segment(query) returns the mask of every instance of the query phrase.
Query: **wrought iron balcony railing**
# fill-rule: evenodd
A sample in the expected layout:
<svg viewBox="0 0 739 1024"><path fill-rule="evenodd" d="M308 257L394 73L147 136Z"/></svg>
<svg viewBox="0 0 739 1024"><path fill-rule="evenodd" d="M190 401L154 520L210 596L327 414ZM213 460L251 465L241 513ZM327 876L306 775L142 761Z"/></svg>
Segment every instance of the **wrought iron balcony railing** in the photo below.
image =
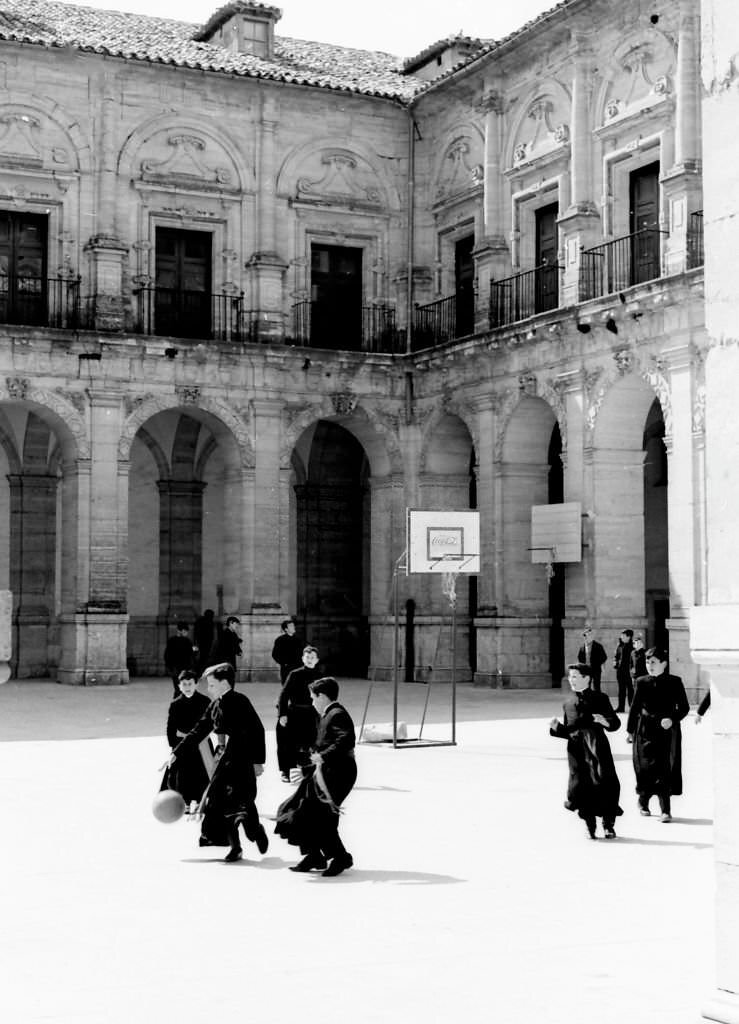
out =
<svg viewBox="0 0 739 1024"><path fill-rule="evenodd" d="M137 316L136 331L147 335L168 336L229 342L239 342L248 339L248 330L244 318L244 293L236 294L217 293L152 286L139 288L135 292L137 303Z"/></svg>
<svg viewBox="0 0 739 1024"><path fill-rule="evenodd" d="M523 272L506 279L491 282L490 289L489 322L492 329L502 327L528 318L539 313L546 312L559 307L559 284L560 274L563 268L556 264L547 264L532 270Z"/></svg>
<svg viewBox="0 0 739 1024"><path fill-rule="evenodd" d="M74 329L80 328L80 278L49 278L41 276L20 276L4 273L0 278L0 323Z"/></svg>
<svg viewBox="0 0 739 1024"><path fill-rule="evenodd" d="M414 351L435 346L474 333L474 293L469 289L434 301L423 305L416 305L413 313L412 332L412 343Z"/></svg>
<svg viewBox="0 0 739 1024"><path fill-rule="evenodd" d="M643 283L659 278L662 274L662 237L667 233L650 227L582 251L579 280L579 300L583 301L618 292L637 284Z"/></svg>
<svg viewBox="0 0 739 1024"><path fill-rule="evenodd" d="M704 231L703 210L694 212L690 215L689 219L687 235L687 270L693 269L704 264Z"/></svg>
<svg viewBox="0 0 739 1024"><path fill-rule="evenodd" d="M395 308L385 305L359 306L348 315L336 311L330 304L305 300L292 305L292 341L302 346L337 350L394 353L403 351L403 339L397 328Z"/></svg>

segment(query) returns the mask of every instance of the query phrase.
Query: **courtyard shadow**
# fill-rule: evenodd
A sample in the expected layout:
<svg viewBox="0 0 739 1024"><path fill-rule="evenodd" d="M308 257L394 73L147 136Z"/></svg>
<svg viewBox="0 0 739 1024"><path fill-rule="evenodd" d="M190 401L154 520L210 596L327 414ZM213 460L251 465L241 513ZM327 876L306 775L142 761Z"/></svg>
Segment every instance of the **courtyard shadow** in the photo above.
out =
<svg viewBox="0 0 739 1024"><path fill-rule="evenodd" d="M402 788L384 785L380 785L376 786L357 786L353 787L353 791L364 791L366 792L375 791L401 793L408 793L412 791L410 790Z"/></svg>
<svg viewBox="0 0 739 1024"><path fill-rule="evenodd" d="M693 849L713 849L713 843L689 842L684 842L667 840L651 839L646 839L630 836L619 835L616 840L598 840L601 845L606 845L617 846L626 844L631 845L665 846L674 847L685 847Z"/></svg>
<svg viewBox="0 0 739 1024"><path fill-rule="evenodd" d="M290 863L278 857L267 857L260 859L251 859L247 852L241 860L231 863L224 862L225 853L221 856L195 857L181 858L179 863L188 864L222 864L230 869L241 867L275 870L287 869Z"/></svg>
<svg viewBox="0 0 739 1024"><path fill-rule="evenodd" d="M447 875L424 872L383 870L372 870L352 869L349 873L338 876L333 881L344 883L356 883L365 882L386 883L402 885L441 885L465 883L469 880ZM320 878L320 875L311 875L310 878Z"/></svg>

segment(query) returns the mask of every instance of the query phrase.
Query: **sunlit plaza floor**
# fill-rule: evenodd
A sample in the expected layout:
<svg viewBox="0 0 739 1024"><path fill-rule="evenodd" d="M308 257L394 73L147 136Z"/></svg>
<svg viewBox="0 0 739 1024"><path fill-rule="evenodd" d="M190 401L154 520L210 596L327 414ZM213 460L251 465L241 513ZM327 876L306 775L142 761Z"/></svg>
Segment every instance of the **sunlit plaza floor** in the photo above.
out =
<svg viewBox="0 0 739 1024"><path fill-rule="evenodd" d="M266 1024L362 1022L465 1022L485 1024L695 1024L713 983L713 872L710 720L696 728L693 715L683 724L685 795L674 800L672 824L637 815L630 752L623 729L610 737L623 789L617 841L588 841L582 822L562 808L567 776L565 743L548 736L548 720L562 707L560 691L517 692L458 687L457 745L399 749L366 743L358 747L359 781L347 804L340 828L357 866L336 879L293 874L296 852L274 836L269 818L291 789L278 778L274 747L275 685L244 686L268 728L268 765L260 784L258 804L272 841L263 858L252 845L241 863L223 864L223 849L198 848L195 823L158 824L150 812L167 749L163 729L172 686L165 680L137 680L125 688L79 689L43 682L11 682L0 688L0 767L5 811L1 852L0 1005L7 1024L193 1024L221 1020ZM450 737L448 687L432 691L424 736ZM416 734L426 694L424 686L400 684L399 717ZM392 719L392 688L375 683L367 716L369 724ZM341 696L360 724L370 684L347 680Z"/></svg>

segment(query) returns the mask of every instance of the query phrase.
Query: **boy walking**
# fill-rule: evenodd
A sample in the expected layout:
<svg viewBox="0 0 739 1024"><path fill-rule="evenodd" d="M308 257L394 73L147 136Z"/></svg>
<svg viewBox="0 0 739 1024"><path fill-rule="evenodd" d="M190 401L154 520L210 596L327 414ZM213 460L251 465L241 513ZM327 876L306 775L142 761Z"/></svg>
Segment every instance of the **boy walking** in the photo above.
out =
<svg viewBox="0 0 739 1024"><path fill-rule="evenodd" d="M601 816L605 839L615 839L615 818L623 813L619 805L620 786L606 732L615 731L620 727L620 722L607 695L590 689L590 668L582 663L568 666L568 679L572 692L563 705L563 720L553 718L550 723L550 735L567 739L569 777L565 808L575 812L585 822L589 838L596 839L596 819Z"/></svg>

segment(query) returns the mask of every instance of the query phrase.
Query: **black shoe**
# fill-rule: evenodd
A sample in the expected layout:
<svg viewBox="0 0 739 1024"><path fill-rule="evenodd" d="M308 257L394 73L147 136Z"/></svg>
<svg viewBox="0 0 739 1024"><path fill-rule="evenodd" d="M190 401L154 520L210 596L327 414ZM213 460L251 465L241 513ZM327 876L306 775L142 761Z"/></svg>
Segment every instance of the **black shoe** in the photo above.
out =
<svg viewBox="0 0 739 1024"><path fill-rule="evenodd" d="M587 827L587 833L590 839L594 840L597 838L596 833L596 822L594 818L592 819L585 819L586 829Z"/></svg>
<svg viewBox="0 0 739 1024"><path fill-rule="evenodd" d="M284 772L283 771L280 775L281 781L285 783L290 783L290 778L288 773Z"/></svg>
<svg viewBox="0 0 739 1024"><path fill-rule="evenodd" d="M351 855L347 854L333 858L328 866L322 873L322 877L333 877L337 876L345 870L353 866L353 859Z"/></svg>
<svg viewBox="0 0 739 1024"><path fill-rule="evenodd" d="M236 862L242 859L242 851L241 847L232 847L229 851L224 858L224 861L228 863Z"/></svg>
<svg viewBox="0 0 739 1024"><path fill-rule="evenodd" d="M263 826L260 825L255 840L259 854L264 854L268 851L269 841Z"/></svg>
<svg viewBox="0 0 739 1024"><path fill-rule="evenodd" d="M199 838L199 847L206 847L215 845L211 840L206 837L201 835Z"/></svg>
<svg viewBox="0 0 739 1024"><path fill-rule="evenodd" d="M609 827L604 827L604 837L607 839L615 839L616 837L615 829L611 826L607 826Z"/></svg>
<svg viewBox="0 0 739 1024"><path fill-rule="evenodd" d="M289 870L299 873L306 873L312 870L319 870L324 871L327 866L325 858L321 855L308 854L298 863L290 867Z"/></svg>

